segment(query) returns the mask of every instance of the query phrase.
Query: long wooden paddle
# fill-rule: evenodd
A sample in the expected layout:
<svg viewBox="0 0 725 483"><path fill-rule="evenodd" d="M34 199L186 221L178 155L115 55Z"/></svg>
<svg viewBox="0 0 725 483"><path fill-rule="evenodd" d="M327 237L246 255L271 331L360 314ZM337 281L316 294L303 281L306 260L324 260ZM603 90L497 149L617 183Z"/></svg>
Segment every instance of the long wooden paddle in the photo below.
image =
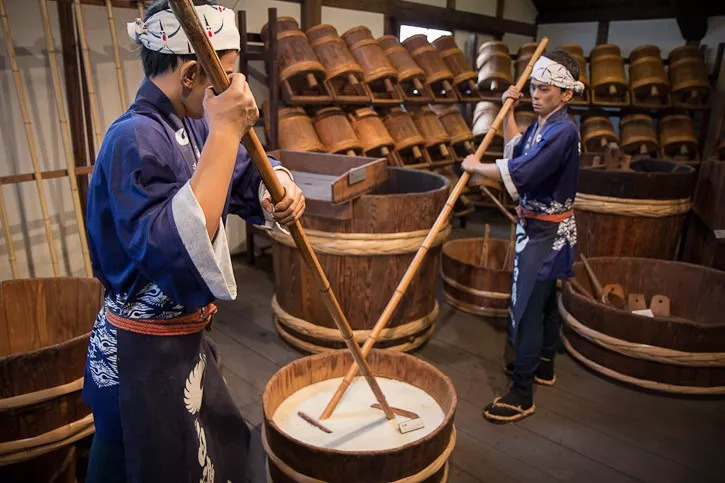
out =
<svg viewBox="0 0 725 483"><path fill-rule="evenodd" d="M354 340L352 330L336 298L319 262L312 249L300 222L296 222L288 228L306 264L312 272L320 290L322 299L341 333L345 343L353 355L355 369L359 367L388 419L394 419L395 415L387 402L364 357L360 348ZM220 93L229 87L230 81L223 68L217 55L205 33L194 8L190 0L170 0L170 4L175 15L187 36L196 54L197 59L211 80L215 92ZM254 130L250 128L244 136L242 141L271 196L275 204L284 198L285 190L278 179Z"/></svg>
<svg viewBox="0 0 725 483"><path fill-rule="evenodd" d="M451 192L445 205L415 256L392 297L380 316L363 347L363 354L366 356L372 348L381 332L385 328L406 292L409 285L419 269L425 256L437 235L447 222L455 203L468 183L470 176L469 172L464 172ZM498 128L514 103L513 99L509 98L504 103L474 155L479 162L493 139ZM350 383L357 373L357 368L352 366L322 414L320 419L326 419L331 415ZM533 69L534 64L543 53L548 43L548 37L543 37L536 50L516 84L517 89L522 90Z"/></svg>

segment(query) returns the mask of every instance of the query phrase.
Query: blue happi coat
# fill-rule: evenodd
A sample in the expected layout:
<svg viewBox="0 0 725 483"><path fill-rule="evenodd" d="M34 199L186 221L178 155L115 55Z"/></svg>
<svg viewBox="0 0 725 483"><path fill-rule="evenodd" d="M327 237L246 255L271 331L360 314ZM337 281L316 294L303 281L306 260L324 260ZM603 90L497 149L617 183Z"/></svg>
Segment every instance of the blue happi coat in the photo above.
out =
<svg viewBox="0 0 725 483"><path fill-rule="evenodd" d="M505 187L511 196L522 208L540 214L561 214L572 210L577 190L580 148L579 133L575 124L567 117L567 108L564 106L552 114L540 128L538 120L523 133L510 140L505 147L504 158L496 161ZM576 254L575 248L577 237L574 215L560 222L555 222L527 219L518 223L511 300L510 336L513 340L535 282L573 277L572 267Z"/></svg>
<svg viewBox="0 0 725 483"><path fill-rule="evenodd" d="M144 80L130 108L110 126L100 149L90 183L86 224L93 272L106 288L105 306L95 320L88 351L83 398L93 409L97 436L109 442L123 444L129 481L239 481L244 468L248 432L215 366L212 352L200 333L165 337L143 335L114 327L106 319L106 311L135 320L172 318L198 310L216 299L235 299L236 289L223 222L230 212L252 223L261 224L264 220L259 200L261 179L241 144L230 186L218 186L228 193L220 227L212 242L207 234L204 214L189 185L209 130L205 120L178 117L169 99L148 79Z"/></svg>

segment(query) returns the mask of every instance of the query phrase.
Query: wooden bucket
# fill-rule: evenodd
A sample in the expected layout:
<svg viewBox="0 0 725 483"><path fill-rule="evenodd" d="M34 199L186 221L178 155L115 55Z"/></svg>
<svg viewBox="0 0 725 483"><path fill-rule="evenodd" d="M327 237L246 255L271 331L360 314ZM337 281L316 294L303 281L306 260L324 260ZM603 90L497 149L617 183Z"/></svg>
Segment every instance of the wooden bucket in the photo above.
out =
<svg viewBox="0 0 725 483"><path fill-rule="evenodd" d="M659 140L664 156L679 161L692 161L698 159L699 144L692 124L692 120L688 114L683 113L681 114L672 114L662 117L659 122Z"/></svg>
<svg viewBox="0 0 725 483"><path fill-rule="evenodd" d="M349 114L348 116L353 129L357 137L362 144L363 152L366 156L383 157L389 156L394 146L394 142L378 114L372 108L360 108Z"/></svg>
<svg viewBox="0 0 725 483"><path fill-rule="evenodd" d="M76 445L66 445L26 461L5 466L0 466L0 481L7 482L30 482L77 483L77 469L80 465L78 452Z"/></svg>
<svg viewBox="0 0 725 483"><path fill-rule="evenodd" d="M48 278L4 281L0 285L0 361L0 466L28 460L66 446L94 432L93 416L81 398L84 370L90 334L96 316L103 304L103 288L97 280L88 278Z"/></svg>
<svg viewBox="0 0 725 483"><path fill-rule="evenodd" d="M450 147L450 138L447 132L435 113L429 106L422 106L415 110L413 117L414 122L418 131L424 139L424 145L433 159L447 159L452 161L455 159Z"/></svg>
<svg viewBox="0 0 725 483"><path fill-rule="evenodd" d="M643 45L632 50L629 57L629 66L630 88L632 95L632 99L634 103L643 103L647 104L659 101L660 105L667 104L670 85L668 77L665 71L665 66L658 47L651 45Z"/></svg>
<svg viewBox="0 0 725 483"><path fill-rule="evenodd" d="M429 43L425 35L419 34L408 38L403 42L403 46L407 49L417 64L425 71L426 77L425 81L426 85L430 86L436 98L436 102L455 102L458 100L452 85L454 77L453 74L447 66L438 50Z"/></svg>
<svg viewBox="0 0 725 483"><path fill-rule="evenodd" d="M483 101L476 104L474 112L472 130L476 144L480 143L486 135L501 107L493 102ZM501 125L498 128L490 146L495 147L500 151L503 149L503 129Z"/></svg>
<svg viewBox="0 0 725 483"><path fill-rule="evenodd" d="M725 297L725 272L686 263L639 258L604 257L590 259L589 263L602 284L619 283L625 290L625 301L631 293L643 294L647 307L654 295L664 295L670 298L670 316L641 316L597 302L572 291L567 283L558 304L563 322L564 343L571 355L593 370L616 380L651 390L679 394L725 394L725 323L722 316L722 301ZM583 264L575 263L573 268L577 280L586 288L593 292ZM707 296L693 296L693 290L707 290Z"/></svg>
<svg viewBox="0 0 725 483"><path fill-rule="evenodd" d="M281 149L287 150L302 151L325 152L325 147L320 140L315 130L312 120L301 107L280 107L278 114L278 142ZM268 116L265 116L265 125L268 121Z"/></svg>
<svg viewBox="0 0 725 483"><path fill-rule="evenodd" d="M337 107L327 107L317 111L314 120L314 126L319 138L324 145L327 153L336 154L334 153L353 155L357 155L361 154L363 148L347 118L342 110Z"/></svg>
<svg viewBox="0 0 725 483"><path fill-rule="evenodd" d="M692 45L685 45L672 50L668 56L669 64L669 77L674 101L679 104L700 106L706 104L709 96L710 86L708 79L708 70L704 60L703 55L698 46Z"/></svg>
<svg viewBox="0 0 725 483"><path fill-rule="evenodd" d="M589 79L587 74L588 70L587 61L584 55L583 50L581 46L577 44L561 44L558 48L567 52L576 60L579 65L579 80L584 84L586 88L589 88Z"/></svg>
<svg viewBox="0 0 725 483"><path fill-rule="evenodd" d="M442 274L444 294L447 302L458 309L472 314L493 317L506 317L508 313L512 281L512 270L513 250L509 250L509 240L488 239L486 262L482 259L484 238L469 238L449 241L444 244L442 259ZM509 266L505 265L507 255Z"/></svg>
<svg viewBox="0 0 725 483"><path fill-rule="evenodd" d="M669 259L674 258L686 214L689 210L696 180L696 173L692 167L662 160L641 159L631 162L631 171L606 171L599 169L581 169L578 190L574 207L576 216L578 237L578 250L587 256L630 256Z"/></svg>
<svg viewBox="0 0 725 483"><path fill-rule="evenodd" d="M398 73L396 69L390 62L384 52L367 27L359 26L350 29L342 36L356 60L363 70L364 80L369 86L374 97L373 101L381 99L395 100L399 105L402 100L396 88Z"/></svg>
<svg viewBox="0 0 725 483"><path fill-rule="evenodd" d="M515 119L519 133L523 134L526 130L530 126L535 123L538 119L538 115L534 112L530 110L522 109L517 109L514 114Z"/></svg>
<svg viewBox="0 0 725 483"><path fill-rule="evenodd" d="M324 481L333 482L344 481L367 482L396 481L425 482L446 482L448 475L448 459L455 446L456 432L453 422L457 404L455 389L450 379L432 365L410 355L372 349L367 359L375 376L402 381L420 388L431 396L443 410L444 421L428 435L398 448L373 451L343 451L314 446L285 434L273 420L275 412L285 399L306 386L344 375L353 362L348 351L334 351L298 359L280 369L268 382L263 393L264 426L262 430L263 442L268 458L268 480L275 483L295 481L316 482Z"/></svg>
<svg viewBox="0 0 725 483"><path fill-rule="evenodd" d="M309 28L306 32L315 53L320 60L325 69L327 80L331 86L334 98L339 102L366 103L370 101L370 93L366 86L362 84L364 76L363 71L349 50L347 45L332 25L321 24Z"/></svg>
<svg viewBox="0 0 725 483"><path fill-rule="evenodd" d="M590 54L591 78L591 84L594 95L604 99L611 98L618 98L623 96L627 93L628 85L624 65L624 61L621 55L621 51L618 46L611 44L602 44L593 48Z"/></svg>
<svg viewBox="0 0 725 483"><path fill-rule="evenodd" d="M398 79L398 85L401 90L406 102L413 102L417 101L426 102L433 102L433 93L424 85L426 75L424 70L415 62L406 48L402 46L396 37L391 35L387 35L376 39L390 62L397 71Z"/></svg>
<svg viewBox="0 0 725 483"><path fill-rule="evenodd" d="M476 83L477 75L472 69L470 64L452 36L442 36L432 42L433 44L440 53L445 63L453 75L453 84L460 95L466 98L480 99L480 94Z"/></svg>
<svg viewBox="0 0 725 483"><path fill-rule="evenodd" d="M308 93L319 94L321 85L326 77L325 70L315 54L305 33L301 31L296 20L291 17L278 17L277 22L277 29L278 47L276 63L279 70L279 81L281 85L287 82L294 93ZM268 24L265 24L260 31L266 47L269 43Z"/></svg>
<svg viewBox="0 0 725 483"><path fill-rule="evenodd" d="M538 42L531 42L524 44L519 48L516 61L514 64L514 73L515 71L514 79L520 78L525 69L538 46ZM530 82L528 78L522 91L525 97L529 97L529 86Z"/></svg>
<svg viewBox="0 0 725 483"><path fill-rule="evenodd" d="M352 202L352 219L341 220L303 215L302 224L339 301L343 311L348 317L358 343L364 342L446 201L449 187L446 179L431 172L388 167L388 180L373 191ZM277 329L283 338L297 347L310 352L318 352L344 347L341 337L320 296L318 289L290 236L273 232L274 245L275 298L272 303ZM378 346L398 351L413 351L431 336L439 308L436 299L441 246L450 232L447 226L435 240L411 286L378 342Z"/></svg>
<svg viewBox="0 0 725 483"><path fill-rule="evenodd" d="M584 117L581 124L582 144L584 152L604 152L608 144L613 143L619 144L619 140L613 127L609 117L604 112L594 112Z"/></svg>
<svg viewBox="0 0 725 483"><path fill-rule="evenodd" d="M395 151L400 154L406 163L415 165L422 164L428 164L430 160L424 148L425 141L416 127L411 114L400 108L392 108L383 119L384 124L394 141Z"/></svg>
<svg viewBox="0 0 725 483"><path fill-rule="evenodd" d="M457 107L455 106L432 105L431 107L438 116L439 119L450 138L450 141L457 154L461 158L468 154L472 154L476 151L473 143L474 135Z"/></svg>
<svg viewBox="0 0 725 483"><path fill-rule="evenodd" d="M482 93L499 92L505 91L513 82L511 71L511 61L507 45L501 41L489 41L482 44L479 48L476 63L478 71L478 84L479 88Z"/></svg>
<svg viewBox="0 0 725 483"><path fill-rule="evenodd" d="M620 125L621 146L623 151L627 154L634 155L640 154L655 158L659 155L659 143L654 129L652 117L645 114L631 114L621 118Z"/></svg>

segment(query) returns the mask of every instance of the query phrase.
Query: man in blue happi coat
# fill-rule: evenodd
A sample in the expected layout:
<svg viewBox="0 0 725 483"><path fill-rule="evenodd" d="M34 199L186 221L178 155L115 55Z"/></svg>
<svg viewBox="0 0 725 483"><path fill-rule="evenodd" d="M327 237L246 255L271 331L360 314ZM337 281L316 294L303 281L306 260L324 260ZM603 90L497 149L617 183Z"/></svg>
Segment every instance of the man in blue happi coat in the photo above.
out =
<svg viewBox="0 0 725 483"><path fill-rule="evenodd" d="M87 476L89 482L133 481L138 482L244 482L250 432L233 401L217 367L214 352L202 335L215 311L215 299L234 299L237 293L224 226L227 213L234 213L255 224L288 225L301 217L306 204L290 173L273 160L276 173L286 191L285 198L274 206L240 139L257 121L258 109L244 76L232 73L237 60L240 39L233 10L197 0L195 9L232 82L229 89L217 96L166 0L159 0L148 8L144 19L128 24L128 34L139 47L145 75L133 105L110 126L99 151L89 188L87 226L93 272L106 288L105 304L95 320L88 351L83 396L92 409L96 428Z"/></svg>
<svg viewBox="0 0 725 483"><path fill-rule="evenodd" d="M566 105L575 93L583 92L584 85L578 81L579 65L567 52L557 50L540 57L532 70L530 86L533 109L540 117L523 134L519 135L512 109L504 119L505 157L494 164L482 164L472 156L466 157L462 166L467 172L502 181L511 198L518 202L517 210L519 219L516 229L516 245L510 308L509 339L516 351L515 363L507 365L507 372L512 373L513 381L509 394L497 398L484 408L484 417L491 422L502 423L518 421L534 413L533 382L550 386L555 383L554 358L559 335L559 320L556 311L556 280L571 277L577 236L573 207L577 187L580 147L578 130L574 122L568 118ZM514 98L516 104L522 95L513 85L503 95L503 100Z"/></svg>

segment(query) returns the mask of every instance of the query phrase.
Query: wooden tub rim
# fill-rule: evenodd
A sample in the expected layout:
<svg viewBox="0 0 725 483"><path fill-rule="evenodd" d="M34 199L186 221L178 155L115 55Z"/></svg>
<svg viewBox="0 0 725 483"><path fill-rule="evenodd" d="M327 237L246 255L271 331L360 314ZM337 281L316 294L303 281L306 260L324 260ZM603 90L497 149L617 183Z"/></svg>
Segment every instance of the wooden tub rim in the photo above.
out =
<svg viewBox="0 0 725 483"><path fill-rule="evenodd" d="M429 393L427 395L434 398L444 413L443 421L428 435L401 446L384 450L343 451L310 444L293 437L282 430L274 421L268 410L268 390L276 379L280 377L282 370L295 365L300 365L307 359L321 359L330 358L338 354L348 352L348 349L333 350L318 354L311 355L299 358L280 368L268 381L263 392L262 407L264 419L263 424L272 428L279 434L301 446L313 451L323 451L338 456L381 456L405 450L432 440L444 427L450 426L453 431L453 420L457 406L457 395L455 387L449 377L433 365L410 354L399 352L393 352L373 348L370 353L379 352L385 354L385 357L399 357L415 359L427 367L443 381L451 398L450 407L447 411L441 403ZM407 381L403 381L396 378L384 376L388 379L398 380L414 386L419 389L424 390ZM322 379L311 383L322 382ZM367 355L366 360L371 356Z"/></svg>
<svg viewBox="0 0 725 483"><path fill-rule="evenodd" d="M368 198L389 197L393 196L400 197L406 197L419 196L425 194L429 194L448 189L450 183L446 177L437 173L433 172L416 169L401 167L388 166L388 170L392 170L397 172L414 173L424 176L436 177L431 179L432 182L436 178L444 183L441 186L419 191L400 193L376 193L375 191L379 189L385 185L385 181L374 188L374 190L369 193L364 194L361 198Z"/></svg>
<svg viewBox="0 0 725 483"><path fill-rule="evenodd" d="M458 256L453 256L450 252L451 247L455 245L458 242L482 241L484 237L470 237L466 238L461 238L447 241L443 244L442 251L442 257L444 256L462 265L489 272L502 273L512 273L512 270L501 268L491 268L483 267L461 260ZM489 242L494 241L492 242L508 243L508 240L494 239L489 239ZM443 263L443 259L441 259L441 273L443 273L442 265Z"/></svg>

